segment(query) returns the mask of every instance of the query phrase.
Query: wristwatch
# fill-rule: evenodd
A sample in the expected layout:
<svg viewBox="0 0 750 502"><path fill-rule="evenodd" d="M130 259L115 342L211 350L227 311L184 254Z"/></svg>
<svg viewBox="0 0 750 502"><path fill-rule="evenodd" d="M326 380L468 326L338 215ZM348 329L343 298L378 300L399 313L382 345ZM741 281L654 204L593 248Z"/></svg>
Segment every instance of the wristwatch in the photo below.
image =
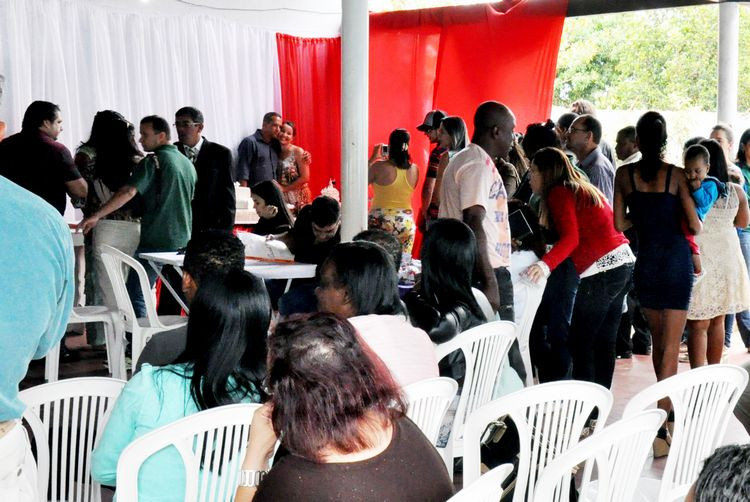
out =
<svg viewBox="0 0 750 502"><path fill-rule="evenodd" d="M264 470L241 470L240 473L238 484L239 487L257 487L268 472Z"/></svg>

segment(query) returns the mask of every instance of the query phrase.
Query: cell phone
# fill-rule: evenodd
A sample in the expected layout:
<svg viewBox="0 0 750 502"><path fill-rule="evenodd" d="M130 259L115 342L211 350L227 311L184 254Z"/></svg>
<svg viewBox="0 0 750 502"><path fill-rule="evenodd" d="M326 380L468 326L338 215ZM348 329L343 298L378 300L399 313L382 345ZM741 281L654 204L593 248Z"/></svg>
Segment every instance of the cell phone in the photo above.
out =
<svg viewBox="0 0 750 502"><path fill-rule="evenodd" d="M530 225L520 209L511 212L508 218L512 238L515 239L521 240L534 233Z"/></svg>
<svg viewBox="0 0 750 502"><path fill-rule="evenodd" d="M382 154L382 155L387 157L389 153L389 147L387 144L383 144L381 148Z"/></svg>

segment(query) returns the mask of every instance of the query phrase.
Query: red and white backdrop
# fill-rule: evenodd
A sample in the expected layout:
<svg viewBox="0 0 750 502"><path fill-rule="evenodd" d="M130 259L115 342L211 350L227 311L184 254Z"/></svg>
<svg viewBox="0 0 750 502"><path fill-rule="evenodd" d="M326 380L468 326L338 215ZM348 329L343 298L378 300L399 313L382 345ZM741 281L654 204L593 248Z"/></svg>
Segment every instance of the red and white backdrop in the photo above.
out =
<svg viewBox="0 0 750 502"><path fill-rule="evenodd" d="M0 119L8 124L7 135L19 130L24 108L36 98L60 104L66 126L60 140L72 149L86 139L96 110L116 109L134 122L153 112L171 119L175 110L188 104L200 108L206 118L205 135L236 150L239 141L259 127L263 113L275 109L297 124L297 143L313 154L311 188L315 194L332 178L340 180L341 38L303 38L282 34L228 17L212 16L206 9L192 8L171 15L100 0L0 0L0 72L6 77ZM370 18L369 145L387 140L390 131L401 126L412 132L412 156L424 174L429 145L424 135L415 130L426 112L437 107L465 119L470 128L475 106L488 98L506 103L516 114L519 131L531 122L545 120L550 112L558 49L567 5L567 0L506 0L491 4L374 14ZM414 209L419 209L419 186L414 195Z"/></svg>
<svg viewBox="0 0 750 502"><path fill-rule="evenodd" d="M515 113L519 130L524 130L527 124L548 119L551 108L558 50L567 6L567 1L517 1L503 9L491 4L374 14L370 18L369 146L386 141L391 130L402 126L412 133L412 157L420 168L420 184L414 192L413 207L418 209L429 147L426 137L416 129L428 110L439 108L452 115L462 116L471 130L473 113L479 102L492 99L507 104ZM310 151L313 158L311 188L315 194L332 178L340 179L340 39L309 39L278 34L277 41L283 115L294 120L298 127L298 144Z"/></svg>

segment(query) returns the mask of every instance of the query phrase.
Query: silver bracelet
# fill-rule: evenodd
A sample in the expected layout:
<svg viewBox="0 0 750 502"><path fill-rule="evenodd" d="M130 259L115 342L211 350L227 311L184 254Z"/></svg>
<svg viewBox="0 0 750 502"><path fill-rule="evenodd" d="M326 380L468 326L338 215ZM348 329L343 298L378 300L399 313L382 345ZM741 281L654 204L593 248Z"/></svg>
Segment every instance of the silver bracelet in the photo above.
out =
<svg viewBox="0 0 750 502"><path fill-rule="evenodd" d="M264 470L241 470L240 473L238 484L239 487L257 487L261 482L268 472Z"/></svg>

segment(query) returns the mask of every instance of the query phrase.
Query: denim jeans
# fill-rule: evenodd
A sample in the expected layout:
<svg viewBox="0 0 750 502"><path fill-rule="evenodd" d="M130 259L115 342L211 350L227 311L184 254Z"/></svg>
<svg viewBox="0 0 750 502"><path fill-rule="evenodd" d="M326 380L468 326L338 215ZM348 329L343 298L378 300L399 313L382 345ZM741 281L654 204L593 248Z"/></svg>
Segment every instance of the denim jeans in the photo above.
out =
<svg viewBox="0 0 750 502"><path fill-rule="evenodd" d="M534 320L530 334L529 347L533 366L537 367L539 383L541 383L571 378L571 355L569 345L569 332L575 301L580 279L571 259L568 258L558 265L552 272L547 282L540 305Z"/></svg>
<svg viewBox="0 0 750 502"><path fill-rule="evenodd" d="M143 318L147 316L145 302L138 278L137 274L131 269L126 282L127 290L133 306L136 317ZM160 303L159 314L179 315L179 305L173 299L170 292L165 288L163 289L162 300ZM182 291L180 276L174 268L168 265L160 268L162 275L164 275L178 294L182 297L181 291ZM149 285L152 289L156 281L158 275L152 266L145 260L138 257L142 251L136 249L135 256L138 262L142 264L147 274ZM168 310L163 309L161 303L169 303Z"/></svg>
<svg viewBox="0 0 750 502"><path fill-rule="evenodd" d="M725 316L725 346L729 346L731 342L731 338L735 319L743 342L746 348L750 348L750 311L746 310L736 314L729 314ZM738 231L739 241L747 272L750 274L750 232Z"/></svg>
<svg viewBox="0 0 750 502"><path fill-rule="evenodd" d="M570 349L572 357L572 375L574 379L594 382L607 388L611 386L616 356L616 340L622 309L623 302L633 270L633 264L625 264L618 267L581 279L576 296L570 330Z"/></svg>

